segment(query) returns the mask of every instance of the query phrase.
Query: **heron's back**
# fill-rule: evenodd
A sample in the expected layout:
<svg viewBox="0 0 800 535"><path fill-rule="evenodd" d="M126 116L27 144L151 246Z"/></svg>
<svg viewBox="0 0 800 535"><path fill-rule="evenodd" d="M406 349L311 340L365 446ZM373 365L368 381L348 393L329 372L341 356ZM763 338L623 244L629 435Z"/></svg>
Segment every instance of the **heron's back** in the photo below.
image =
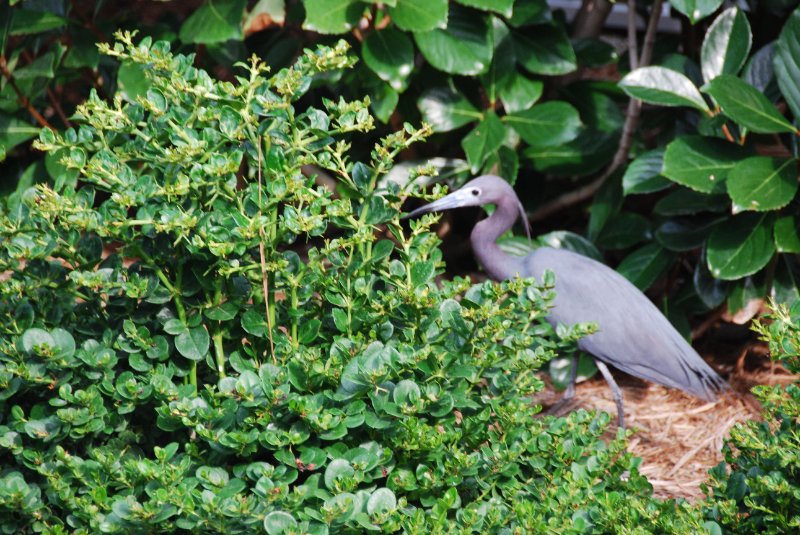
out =
<svg viewBox="0 0 800 535"><path fill-rule="evenodd" d="M525 258L526 275L540 279L548 268L556 275L556 298L548 319L553 324L572 324L582 322L595 322L599 331L579 341L579 347L603 361L629 374L667 386L681 389L698 397L709 400L714 399L720 390L727 388L727 384L697 353L641 291L615 271L603 264L582 255L561 249L539 248Z"/></svg>

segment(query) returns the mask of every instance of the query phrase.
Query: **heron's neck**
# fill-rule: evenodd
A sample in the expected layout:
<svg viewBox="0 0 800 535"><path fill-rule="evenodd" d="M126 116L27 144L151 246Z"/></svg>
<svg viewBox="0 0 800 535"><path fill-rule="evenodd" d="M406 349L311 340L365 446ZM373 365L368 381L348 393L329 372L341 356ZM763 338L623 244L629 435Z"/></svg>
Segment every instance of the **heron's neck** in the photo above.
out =
<svg viewBox="0 0 800 535"><path fill-rule="evenodd" d="M476 224L471 234L471 242L474 254L489 276L496 280L512 279L515 275L526 276L523 269L523 264L520 257L509 255L501 250L496 241L502 234L512 227L518 215L518 209L513 199L508 198L499 201L492 215Z"/></svg>

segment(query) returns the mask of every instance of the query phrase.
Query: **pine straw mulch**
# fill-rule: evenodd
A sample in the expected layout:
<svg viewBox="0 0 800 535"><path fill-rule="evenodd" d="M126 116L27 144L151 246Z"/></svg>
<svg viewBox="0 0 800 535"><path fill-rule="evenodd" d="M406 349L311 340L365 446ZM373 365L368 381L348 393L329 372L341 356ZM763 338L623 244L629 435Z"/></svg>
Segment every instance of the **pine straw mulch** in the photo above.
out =
<svg viewBox="0 0 800 535"><path fill-rule="evenodd" d="M654 489L654 494L661 498L684 498L691 501L704 497L699 485L707 479L707 471L723 460L721 449L731 427L738 422L760 418L760 406L749 390L757 384L787 384L798 379L781 366L770 361L762 347L746 349L729 370L717 369L729 380L734 392L726 394L714 402L705 402L680 391L636 379L614 370L614 375L623 392L626 426L636 431L629 441L628 451L643 460L639 472L647 477ZM614 417L607 433L609 439L617 433L616 408L609 388L602 377L598 374L591 379L578 384L573 402L559 410L558 415L577 408L606 411ZM548 387L534 397L534 401L543 405L545 409L560 400L562 394Z"/></svg>

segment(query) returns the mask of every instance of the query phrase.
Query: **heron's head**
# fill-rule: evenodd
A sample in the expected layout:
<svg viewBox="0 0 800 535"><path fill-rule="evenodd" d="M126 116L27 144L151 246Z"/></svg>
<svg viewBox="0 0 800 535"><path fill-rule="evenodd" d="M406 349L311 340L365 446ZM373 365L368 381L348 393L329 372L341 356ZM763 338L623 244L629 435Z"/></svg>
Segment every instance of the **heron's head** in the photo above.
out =
<svg viewBox="0 0 800 535"><path fill-rule="evenodd" d="M411 218L427 213L457 208L490 204L499 205L503 204L516 207L524 214L516 194L510 184L502 178L492 175L483 175L468 182L461 188L433 202L423 206L409 213L406 217Z"/></svg>

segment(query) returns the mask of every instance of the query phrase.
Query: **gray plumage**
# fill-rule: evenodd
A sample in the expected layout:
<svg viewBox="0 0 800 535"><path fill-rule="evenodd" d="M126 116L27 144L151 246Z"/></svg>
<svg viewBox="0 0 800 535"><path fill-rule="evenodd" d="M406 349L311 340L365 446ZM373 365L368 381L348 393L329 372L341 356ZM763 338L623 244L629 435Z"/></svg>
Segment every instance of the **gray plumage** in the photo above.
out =
<svg viewBox="0 0 800 535"><path fill-rule="evenodd" d="M706 400L711 400L729 386L696 352L642 292L621 275L600 262L567 250L542 247L522 258L504 253L496 243L497 238L510 228L520 215L525 221L525 213L512 187L500 177L485 175L468 182L460 189L412 212L408 216L460 207L493 204L497 207L492 215L476 224L471 235L473 251L486 272L497 281L517 276L541 278L546 270L552 270L556 276L554 305L547 318L552 325L595 322L599 331L580 340L578 347L591 354L612 390L618 411L619 425L624 428L624 420L621 393L604 363L609 364L631 375L667 386L679 389ZM572 380L564 398L568 399L573 396L576 364L573 359Z"/></svg>

